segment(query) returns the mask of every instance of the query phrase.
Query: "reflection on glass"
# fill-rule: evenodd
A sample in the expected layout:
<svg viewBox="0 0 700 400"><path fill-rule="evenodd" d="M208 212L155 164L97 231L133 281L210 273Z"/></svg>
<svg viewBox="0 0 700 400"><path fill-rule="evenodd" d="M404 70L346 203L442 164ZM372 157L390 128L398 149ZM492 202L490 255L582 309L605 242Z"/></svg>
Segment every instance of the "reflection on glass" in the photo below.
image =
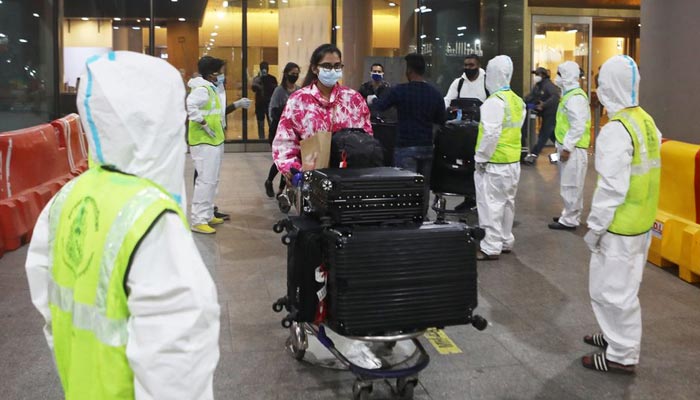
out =
<svg viewBox="0 0 700 400"><path fill-rule="evenodd" d="M588 79L589 55L590 44L589 40L590 28L590 23L560 22L555 21L549 22L540 20L534 22L533 29L534 34L533 43L533 69L540 67L548 69L553 78L556 74L558 66L565 61L574 61L584 70L584 79L581 86L584 90L589 91Z"/></svg>

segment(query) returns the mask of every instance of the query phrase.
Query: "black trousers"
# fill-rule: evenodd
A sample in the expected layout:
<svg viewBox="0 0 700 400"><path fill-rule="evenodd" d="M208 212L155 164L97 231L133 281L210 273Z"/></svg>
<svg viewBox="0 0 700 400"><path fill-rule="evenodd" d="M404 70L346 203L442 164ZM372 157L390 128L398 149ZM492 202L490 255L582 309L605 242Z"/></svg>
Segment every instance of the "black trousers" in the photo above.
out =
<svg viewBox="0 0 700 400"><path fill-rule="evenodd" d="M532 154L539 155L542 150L546 144L548 140L555 141L555 133L554 135L556 119L556 114L551 115L542 115L542 123L540 131L539 130L538 140L534 147L530 150Z"/></svg>

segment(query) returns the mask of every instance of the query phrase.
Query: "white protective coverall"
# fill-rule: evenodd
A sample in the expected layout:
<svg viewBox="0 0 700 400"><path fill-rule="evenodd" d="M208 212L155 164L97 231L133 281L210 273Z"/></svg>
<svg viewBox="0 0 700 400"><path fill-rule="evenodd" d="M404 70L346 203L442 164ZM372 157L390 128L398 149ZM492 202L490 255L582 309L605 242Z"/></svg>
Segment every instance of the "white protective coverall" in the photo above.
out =
<svg viewBox="0 0 700 400"><path fill-rule="evenodd" d="M579 95L571 96L563 107L563 111L567 115L570 126L569 131L565 134L563 146L556 142L556 147L560 157L564 149L570 153L568 161L559 161L560 185L560 194L564 203L564 207L558 222L566 226L579 226L581 214L583 207L583 192L588 162L587 149L576 147L576 143L582 138L586 128L586 124L590 119L590 107L587 99ZM557 85L563 89L562 96L569 91L580 87L579 80L580 69L578 64L570 60L561 64L558 68Z"/></svg>
<svg viewBox="0 0 700 400"><path fill-rule="evenodd" d="M613 220L616 209L623 203L630 185L633 145L629 134L621 122L613 121L603 126L596 140L595 167L599 177L587 223L590 230L586 235L585 240L592 252L590 264L589 289L594 314L608 344L606 359L625 365L638 364L642 330L641 311L638 294L650 241L650 232L636 236L622 236L607 231ZM599 74L598 97L611 118L622 109L638 105L639 73L635 62L629 56L615 56L604 63ZM660 142L661 133L657 131Z"/></svg>
<svg viewBox="0 0 700 400"><path fill-rule="evenodd" d="M488 163L496 149L502 129L505 112L505 103L499 98L492 96L486 100L480 109L481 119L484 129L483 136L480 145L475 154L475 162L479 165L486 162L484 171L477 167L474 175L479 223L481 227L485 229L486 234L480 245L482 252L488 255L498 255L504 250L512 250L515 239L512 233L512 227L514 219L514 202L520 175L520 163L502 164ZM504 88L509 88L513 70L512 60L507 56L501 55L490 60L487 66L485 82L487 91L493 93ZM527 110L523 109L522 117L519 123L521 126Z"/></svg>
<svg viewBox="0 0 700 400"><path fill-rule="evenodd" d="M219 356L219 308L215 286L188 230L178 215L166 212L154 225L132 256L131 268L127 278L129 319L127 329L126 355L134 374L135 399L139 400L152 399L213 399L212 379ZM168 63L160 59L132 52L116 52L88 62L88 75L82 78L77 100L77 104L88 139L91 157L101 163L113 165L121 171L152 180L162 186L176 198L184 199L185 128L183 122L186 116L184 105L185 92L179 72ZM39 216L28 251L26 267L32 301L47 322L44 331L49 346L53 349L49 303L49 229L48 212L53 202L53 198ZM85 97L88 91L90 113L86 113Z"/></svg>
<svg viewBox="0 0 700 400"><path fill-rule="evenodd" d="M214 217L214 199L218 190L219 177L221 162L224 150L223 144L216 146L205 144L190 146L190 152L197 175L192 200L191 219L190 223L194 226L207 223ZM206 87L210 86L216 91L216 85L199 76L188 81L188 86L192 89L186 100L188 119L200 123L204 118L201 110L209 101L209 93ZM223 119L225 121L225 103L221 103Z"/></svg>

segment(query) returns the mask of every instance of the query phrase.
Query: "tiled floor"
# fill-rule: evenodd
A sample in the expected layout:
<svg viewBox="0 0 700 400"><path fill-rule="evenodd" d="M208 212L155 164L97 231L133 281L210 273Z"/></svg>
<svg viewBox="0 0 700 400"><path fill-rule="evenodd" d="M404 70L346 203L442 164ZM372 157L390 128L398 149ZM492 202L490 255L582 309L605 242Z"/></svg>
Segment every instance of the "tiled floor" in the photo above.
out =
<svg viewBox="0 0 700 400"><path fill-rule="evenodd" d="M545 225L560 207L555 169L542 159L536 168L523 167L516 205L515 248L512 254L503 256L500 261L480 264L480 305L478 311L492 323L486 331L479 332L470 327L450 327L445 331L464 353L440 356L426 341L432 364L421 374L415 399L700 399L700 288L683 282L671 273L650 265L646 269L641 295L644 323L642 358L636 377L606 375L582 369L578 358L594 349L580 342L582 335L597 330L587 292L587 275L589 254L582 239L584 229L573 233L549 231ZM217 284L222 311L221 358L214 382L217 399L351 399L352 374L322 369L292 360L284 351L285 330L280 327L280 315L272 312L270 304L285 292L285 249L271 227L280 216L275 203L264 196L262 184L269 167L269 154L225 154L218 204L222 210L232 212L232 221L220 227L216 236L196 236L195 240ZM41 332L42 321L30 302L23 265L26 252L26 247L0 258L0 386L3 399L60 399L61 389ZM377 384L372 399L392 399L390 387ZM589 205L595 178L590 168L585 204Z"/></svg>

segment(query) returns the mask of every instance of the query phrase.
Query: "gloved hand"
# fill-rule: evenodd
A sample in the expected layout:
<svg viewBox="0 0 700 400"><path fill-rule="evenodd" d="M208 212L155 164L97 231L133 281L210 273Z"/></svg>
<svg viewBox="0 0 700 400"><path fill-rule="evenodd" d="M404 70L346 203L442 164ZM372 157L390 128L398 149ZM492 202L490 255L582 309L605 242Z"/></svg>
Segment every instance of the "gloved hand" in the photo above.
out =
<svg viewBox="0 0 700 400"><path fill-rule="evenodd" d="M216 134L208 125L203 125L202 127L205 132L211 137L213 138L217 135Z"/></svg>
<svg viewBox="0 0 700 400"><path fill-rule="evenodd" d="M236 109L243 108L243 109L247 109L249 108L251 104L251 100L245 97L233 102L234 105Z"/></svg>
<svg viewBox="0 0 700 400"><path fill-rule="evenodd" d="M297 172L292 175L292 177L291 182L294 187L301 187L303 182L303 172Z"/></svg>
<svg viewBox="0 0 700 400"><path fill-rule="evenodd" d="M584 240L592 253L600 253L600 243L602 236L604 232L597 232L593 230L589 230L584 237Z"/></svg>
<svg viewBox="0 0 700 400"><path fill-rule="evenodd" d="M368 95L366 99L368 105L372 105L372 104L378 97L375 95Z"/></svg>
<svg viewBox="0 0 700 400"><path fill-rule="evenodd" d="M486 168L487 164L486 162L476 162L475 165L476 171L481 172L486 172Z"/></svg>

